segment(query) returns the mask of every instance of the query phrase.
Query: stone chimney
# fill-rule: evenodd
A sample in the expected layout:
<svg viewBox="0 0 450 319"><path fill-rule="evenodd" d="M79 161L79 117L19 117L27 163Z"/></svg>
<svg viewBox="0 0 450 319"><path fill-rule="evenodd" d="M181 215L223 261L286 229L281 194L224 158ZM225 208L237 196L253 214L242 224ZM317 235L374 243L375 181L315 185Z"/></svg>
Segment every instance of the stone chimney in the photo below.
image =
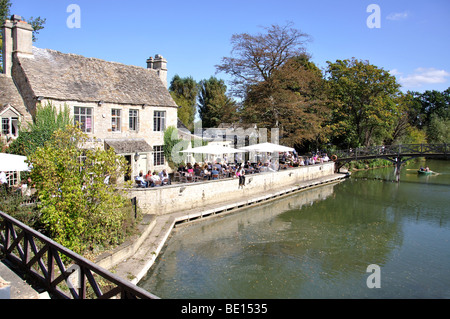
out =
<svg viewBox="0 0 450 319"><path fill-rule="evenodd" d="M165 87L167 87L167 60L162 57L162 56L158 54L154 56L156 57L155 58L151 57L147 60L147 68L156 70L159 76Z"/></svg>
<svg viewBox="0 0 450 319"><path fill-rule="evenodd" d="M3 35L3 73L11 77L12 63L14 54L21 55L32 55L32 37L33 29L31 25L24 21L21 17L17 15L13 15L10 20L6 20L2 27Z"/></svg>

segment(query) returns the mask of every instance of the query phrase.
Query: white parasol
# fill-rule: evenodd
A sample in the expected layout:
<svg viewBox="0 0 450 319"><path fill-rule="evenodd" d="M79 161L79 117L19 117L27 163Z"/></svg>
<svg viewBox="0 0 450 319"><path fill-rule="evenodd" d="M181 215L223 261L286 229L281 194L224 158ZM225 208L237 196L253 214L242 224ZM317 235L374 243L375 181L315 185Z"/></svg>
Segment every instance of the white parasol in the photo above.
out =
<svg viewBox="0 0 450 319"><path fill-rule="evenodd" d="M240 148L242 150L260 152L266 152L270 153L277 152L293 152L294 148L284 146L272 143L270 143L266 142L266 143L255 144Z"/></svg>
<svg viewBox="0 0 450 319"><path fill-rule="evenodd" d="M243 150L242 150L224 146L216 145L205 145L207 146L203 146L189 149L181 151L183 153L191 153L206 154L210 154L217 155L221 154L242 153L247 151Z"/></svg>
<svg viewBox="0 0 450 319"><path fill-rule="evenodd" d="M15 154L0 153L0 171L28 171L31 169L30 168L26 162L27 158L26 156L14 155Z"/></svg>

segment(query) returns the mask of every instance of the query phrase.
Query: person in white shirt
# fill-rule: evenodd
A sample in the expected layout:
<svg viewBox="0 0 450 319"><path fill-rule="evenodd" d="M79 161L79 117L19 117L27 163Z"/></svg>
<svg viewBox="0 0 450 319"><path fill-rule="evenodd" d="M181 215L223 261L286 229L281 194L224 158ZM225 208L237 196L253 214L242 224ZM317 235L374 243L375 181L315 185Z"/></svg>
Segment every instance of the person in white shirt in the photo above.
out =
<svg viewBox="0 0 450 319"><path fill-rule="evenodd" d="M7 174L3 171L1 172L0 173L0 189L2 189L7 190L8 188L8 182L7 178L11 175L5 175Z"/></svg>
<svg viewBox="0 0 450 319"><path fill-rule="evenodd" d="M156 182L161 181L160 177L159 176L156 172L153 172L153 175L151 177L151 187L152 187L156 186Z"/></svg>

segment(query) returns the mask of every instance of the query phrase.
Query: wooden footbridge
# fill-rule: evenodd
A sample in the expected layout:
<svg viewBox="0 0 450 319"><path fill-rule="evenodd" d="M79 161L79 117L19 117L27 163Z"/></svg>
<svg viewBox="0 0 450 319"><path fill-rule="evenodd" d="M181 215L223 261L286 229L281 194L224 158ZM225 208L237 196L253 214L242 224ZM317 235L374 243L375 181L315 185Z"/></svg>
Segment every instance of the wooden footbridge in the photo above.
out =
<svg viewBox="0 0 450 319"><path fill-rule="evenodd" d="M347 163L353 161L381 158L390 161L395 164L397 182L399 179L401 165L410 160L417 157L438 158L444 158L448 159L450 154L449 144L443 143L445 144L408 144L381 146L375 146L337 151L331 156L336 165L336 171L339 171L340 168Z"/></svg>

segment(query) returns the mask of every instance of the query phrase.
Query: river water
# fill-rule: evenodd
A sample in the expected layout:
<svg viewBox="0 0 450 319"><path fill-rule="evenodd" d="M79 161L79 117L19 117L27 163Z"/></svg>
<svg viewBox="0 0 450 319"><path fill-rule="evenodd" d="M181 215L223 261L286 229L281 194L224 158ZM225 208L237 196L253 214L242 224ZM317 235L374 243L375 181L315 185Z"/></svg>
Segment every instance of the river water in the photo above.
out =
<svg viewBox="0 0 450 319"><path fill-rule="evenodd" d="M450 161L427 160L420 162L411 162L401 170L400 183L396 183L392 167L352 173L352 177L340 183L308 190L283 199L250 208L240 212L176 228L159 257L139 286L162 298L390 298L450 298ZM427 165L439 175L419 176L415 169L422 165ZM368 288L368 281L379 283L381 288ZM379 265L377 272L368 271L368 265Z"/></svg>

